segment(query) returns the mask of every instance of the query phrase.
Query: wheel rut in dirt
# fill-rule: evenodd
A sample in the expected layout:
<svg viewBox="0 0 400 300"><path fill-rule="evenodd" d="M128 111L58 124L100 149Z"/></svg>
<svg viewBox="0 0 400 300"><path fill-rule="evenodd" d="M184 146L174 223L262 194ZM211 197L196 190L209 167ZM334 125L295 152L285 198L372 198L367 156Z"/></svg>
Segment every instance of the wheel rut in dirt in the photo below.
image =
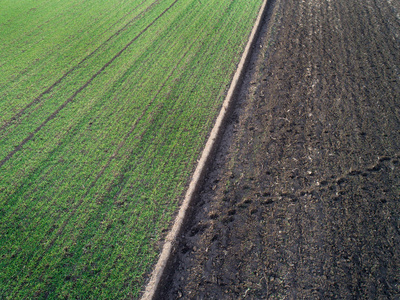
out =
<svg viewBox="0 0 400 300"><path fill-rule="evenodd" d="M277 299L292 298L318 299L381 298L395 299L400 296L400 31L400 5L394 1L356 1L276 0L266 17L268 25L261 31L257 49L249 66L246 80L220 146L176 251L173 265L162 294L163 299Z"/></svg>

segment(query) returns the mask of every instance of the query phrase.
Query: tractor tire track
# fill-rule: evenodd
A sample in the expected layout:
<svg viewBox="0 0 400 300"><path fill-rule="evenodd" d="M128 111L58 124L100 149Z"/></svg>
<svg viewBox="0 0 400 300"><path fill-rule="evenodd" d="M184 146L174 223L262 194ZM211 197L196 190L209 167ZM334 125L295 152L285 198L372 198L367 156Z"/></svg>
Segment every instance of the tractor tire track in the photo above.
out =
<svg viewBox="0 0 400 300"><path fill-rule="evenodd" d="M15 155L15 153L21 150L24 145L34 137L36 133L40 131L47 123L55 118L61 110L65 108L68 104L74 100L77 95L81 92L97 77L111 64L118 58L119 58L124 51L130 46L144 33L159 19L180 0L176 0L167 8L156 18L148 25L134 38L127 44L110 60L99 70L84 84L69 98L55 111L43 122L31 133L18 145L16 146L14 150L7 154L5 158L0 161L0 168Z"/></svg>
<svg viewBox="0 0 400 300"><path fill-rule="evenodd" d="M33 100L29 103L9 120L4 123L0 128L0 133L6 129L20 119L26 112L29 109L33 106L42 102L45 95L48 94L58 85L74 71L79 68L88 60L96 54L103 47L122 32L132 25L132 23L142 16L154 6L160 2L160 0L155 1L144 10L132 19L125 25L117 31L112 35L105 41L84 58L77 64L69 70L49 87ZM131 11L133 11L143 3L147 0L144 0ZM29 113L26 117L27 117L31 114Z"/></svg>

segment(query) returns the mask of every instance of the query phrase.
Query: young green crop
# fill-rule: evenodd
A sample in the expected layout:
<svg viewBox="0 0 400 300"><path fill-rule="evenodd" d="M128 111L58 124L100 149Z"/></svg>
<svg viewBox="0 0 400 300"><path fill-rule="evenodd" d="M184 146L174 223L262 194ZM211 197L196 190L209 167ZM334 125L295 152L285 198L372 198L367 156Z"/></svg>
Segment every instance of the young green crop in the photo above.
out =
<svg viewBox="0 0 400 300"><path fill-rule="evenodd" d="M12 1L0 0L0 26L5 29L0 37L0 51L5 54L0 58L0 182L0 296L5 299L42 298L118 299L138 296L143 287L144 275L150 271L158 252L157 244L171 221L220 107L262 1L239 1L221 0L204 3L196 0L181 1L177 0L69 1Z"/></svg>

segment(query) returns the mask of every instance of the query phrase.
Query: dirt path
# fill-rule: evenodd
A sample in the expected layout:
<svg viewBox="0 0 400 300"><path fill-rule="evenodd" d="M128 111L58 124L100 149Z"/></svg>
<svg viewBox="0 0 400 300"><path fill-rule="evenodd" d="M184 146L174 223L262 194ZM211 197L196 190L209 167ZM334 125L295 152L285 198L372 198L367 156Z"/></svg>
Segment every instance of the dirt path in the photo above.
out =
<svg viewBox="0 0 400 300"><path fill-rule="evenodd" d="M287 299L400 299L400 45L400 2L396 0L338 0L334 1L302 0L274 0L268 15L268 26L263 30L246 86L242 92L214 164L195 207L195 212L177 250L178 254L162 297L166 299Z"/></svg>

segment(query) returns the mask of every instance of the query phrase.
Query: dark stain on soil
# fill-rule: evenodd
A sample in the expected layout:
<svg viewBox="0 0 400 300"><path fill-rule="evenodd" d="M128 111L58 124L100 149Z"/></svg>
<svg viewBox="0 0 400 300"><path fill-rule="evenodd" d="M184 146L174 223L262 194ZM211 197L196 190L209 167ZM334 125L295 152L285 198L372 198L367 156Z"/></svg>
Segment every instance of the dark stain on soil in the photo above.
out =
<svg viewBox="0 0 400 300"><path fill-rule="evenodd" d="M271 2L248 73L247 78L211 169L193 210L193 214L177 246L173 264L160 298L167 299L400 299L400 59L400 2L392 0L340 0L330 1L308 0L276 0Z"/></svg>

